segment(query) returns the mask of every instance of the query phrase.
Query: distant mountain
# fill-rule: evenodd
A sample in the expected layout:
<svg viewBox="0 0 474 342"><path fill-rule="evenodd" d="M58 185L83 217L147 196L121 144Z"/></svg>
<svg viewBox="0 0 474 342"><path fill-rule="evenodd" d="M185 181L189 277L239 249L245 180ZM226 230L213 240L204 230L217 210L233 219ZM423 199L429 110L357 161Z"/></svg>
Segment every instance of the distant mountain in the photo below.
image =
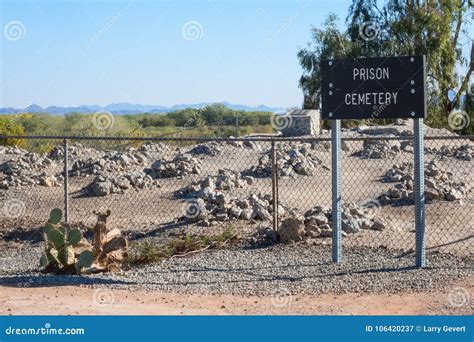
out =
<svg viewBox="0 0 474 342"><path fill-rule="evenodd" d="M118 115L148 113L163 113L190 108L198 109L215 103L211 102L203 102L205 103L189 104L180 104L168 107L157 105L147 105L124 103L114 103L103 107L96 105L83 105L75 107L67 107L51 106L44 108L34 104L21 109L8 107L6 108L0 108L0 114L15 114L28 112L29 113L47 113L53 115L63 115L68 113L77 112L89 114L102 110L110 112ZM254 106L250 106L238 104L233 104L226 102L218 102L234 110L251 111L258 111L279 112L286 109L282 108L269 107L264 105Z"/></svg>
<svg viewBox="0 0 474 342"><path fill-rule="evenodd" d="M37 112L43 110L41 107L35 104L33 104L25 108L25 111L32 112Z"/></svg>

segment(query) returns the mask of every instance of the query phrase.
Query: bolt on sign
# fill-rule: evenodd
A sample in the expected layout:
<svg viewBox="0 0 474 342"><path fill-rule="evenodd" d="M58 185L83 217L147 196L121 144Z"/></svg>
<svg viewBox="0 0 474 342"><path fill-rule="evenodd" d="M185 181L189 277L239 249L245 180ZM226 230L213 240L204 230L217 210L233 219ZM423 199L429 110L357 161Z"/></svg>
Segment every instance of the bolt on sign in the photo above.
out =
<svg viewBox="0 0 474 342"><path fill-rule="evenodd" d="M424 118L426 113L425 81L426 77L424 56L405 56L401 57L387 57L327 60L321 62L322 82L322 119L361 119L394 118Z"/></svg>

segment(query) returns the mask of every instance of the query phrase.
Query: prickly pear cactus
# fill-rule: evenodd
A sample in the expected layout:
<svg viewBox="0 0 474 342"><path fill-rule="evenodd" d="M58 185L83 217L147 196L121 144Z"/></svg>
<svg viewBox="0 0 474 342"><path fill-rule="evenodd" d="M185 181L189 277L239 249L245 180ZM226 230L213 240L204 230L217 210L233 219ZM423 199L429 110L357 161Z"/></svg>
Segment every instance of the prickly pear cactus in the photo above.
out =
<svg viewBox="0 0 474 342"><path fill-rule="evenodd" d="M60 209L56 208L51 211L49 221L43 228L43 233L46 243L44 252L40 259L40 265L47 272L51 272L61 274L68 274L79 273L84 269L91 268L93 260L89 257L85 256L81 258L82 253L78 255L76 249L83 240L82 232L78 229L70 229L60 224L62 213Z"/></svg>
<svg viewBox="0 0 474 342"><path fill-rule="evenodd" d="M121 232L117 229L108 230L106 226L107 217L111 214L109 210L105 213L93 213L97 215L97 223L93 230L94 231L92 245L87 242L83 237L82 232L78 229L73 229L61 224L62 214L60 209L56 208L51 211L49 220L43 228L43 233L45 241L45 250L40 259L40 266L47 272L59 274L75 274L106 271L110 271L119 268L127 255L128 242L125 238L121 236Z"/></svg>

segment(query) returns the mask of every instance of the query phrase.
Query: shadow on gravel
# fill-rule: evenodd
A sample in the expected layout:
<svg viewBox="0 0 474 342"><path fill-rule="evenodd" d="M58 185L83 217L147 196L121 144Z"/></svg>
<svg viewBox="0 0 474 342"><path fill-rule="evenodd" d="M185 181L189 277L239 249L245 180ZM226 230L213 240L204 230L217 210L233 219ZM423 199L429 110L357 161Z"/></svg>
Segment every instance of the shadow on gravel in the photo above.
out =
<svg viewBox="0 0 474 342"><path fill-rule="evenodd" d="M95 275L90 277L86 276L67 276L49 275L39 274L36 276L22 276L0 277L0 286L15 287L33 287L56 286L81 285L135 285L137 282L100 278Z"/></svg>
<svg viewBox="0 0 474 342"><path fill-rule="evenodd" d="M155 284L166 285L180 285L185 286L194 285L244 283L253 283L262 281L269 282L278 281L297 282L301 282L308 279L319 279L335 277L343 277L349 275L363 274L392 273L402 273L408 271L414 271L419 269L415 266L411 266L391 268L371 268L353 271L323 272L319 274L299 276L294 276L274 274L262 274L261 271L264 270L275 269L270 266L268 267L258 267L236 268L231 269L225 268L204 267L198 268L191 268L183 271L183 273L189 272L214 273L240 274L252 277L253 279L227 280L225 276L215 281L207 279L202 281L190 281L182 282L178 281L168 282L151 282ZM325 262L318 264L297 264L277 267L280 269L295 270L305 268L317 268L330 263ZM164 270L162 271L153 271L153 273L166 273L170 271ZM177 271L172 271L176 273Z"/></svg>
<svg viewBox="0 0 474 342"><path fill-rule="evenodd" d="M277 245L277 242L276 242L269 240L264 240L266 241L256 243L246 244L241 246L241 249L244 250L257 250L269 248Z"/></svg>
<svg viewBox="0 0 474 342"><path fill-rule="evenodd" d="M130 230L123 231L127 237L129 241L133 241L151 237L156 237L170 230L182 228L186 227L188 225L184 222L167 222L169 223L164 223L159 227L150 230L145 232Z"/></svg>
<svg viewBox="0 0 474 342"><path fill-rule="evenodd" d="M474 234L469 235L469 236L445 243L432 246L426 248L427 251L431 251L438 252L455 256L451 253L441 252L437 250L438 249L449 246L472 239L474 238ZM409 255L414 255L416 251L412 250L410 250L396 256L400 258L405 257Z"/></svg>
<svg viewBox="0 0 474 342"><path fill-rule="evenodd" d="M4 233L1 238L6 242L19 241L23 242L27 241L31 243L37 243L44 240L43 239L41 231L41 228L35 227L37 228L18 228L10 230Z"/></svg>

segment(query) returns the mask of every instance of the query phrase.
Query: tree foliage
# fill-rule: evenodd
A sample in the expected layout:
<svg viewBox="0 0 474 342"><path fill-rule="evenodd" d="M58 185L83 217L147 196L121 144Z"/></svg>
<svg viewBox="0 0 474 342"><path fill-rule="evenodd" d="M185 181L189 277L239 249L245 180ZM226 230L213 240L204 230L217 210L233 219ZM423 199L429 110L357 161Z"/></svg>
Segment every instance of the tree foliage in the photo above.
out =
<svg viewBox="0 0 474 342"><path fill-rule="evenodd" d="M189 108L162 114L148 113L133 115L113 115L109 113L99 113L99 117L103 115L104 121L97 122L97 114L71 113L61 116L51 115L44 113L27 113L19 115L0 115L0 135L56 135L79 136L123 136L134 137L143 136L217 137L255 133L272 133L273 131L270 121L272 113L260 111L249 112L231 109L221 104L216 104L197 109ZM38 140L10 139L0 140L0 145L15 145L39 152L49 151L58 142L53 140L47 142ZM94 147L110 147L109 141L95 141ZM83 142L86 146L89 142Z"/></svg>
<svg viewBox="0 0 474 342"><path fill-rule="evenodd" d="M20 136L24 136L25 131L22 125L18 122L18 118L15 116L4 116L0 118L0 135ZM11 138L5 139L0 139L0 145L14 146L23 147L25 146L25 142L23 139Z"/></svg>
<svg viewBox="0 0 474 342"><path fill-rule="evenodd" d="M320 103L320 81L319 64L321 59L350 58L381 56L425 55L427 59L428 95L428 123L440 126L445 124L450 111L459 105L460 94L464 92L468 84L466 81L470 74L458 75L456 67L462 65L467 66L469 56L462 56L462 37L467 37L468 21L468 0L387 0L381 6L378 0L353 0L346 19L346 30L342 32L337 29L337 18L331 13L322 29L312 28L312 43L298 52L298 58L303 69L300 84L305 96L305 108L318 108ZM458 95L453 102L448 99L448 90L458 88ZM364 29L369 29L371 36L363 35Z"/></svg>
<svg viewBox="0 0 474 342"><path fill-rule="evenodd" d="M164 114L141 114L133 118L143 127L164 127L168 126L185 127L220 126L241 126L264 125L270 124L270 112L255 111L249 112L238 110L233 110L222 104L212 104L198 109L190 108L179 110Z"/></svg>

